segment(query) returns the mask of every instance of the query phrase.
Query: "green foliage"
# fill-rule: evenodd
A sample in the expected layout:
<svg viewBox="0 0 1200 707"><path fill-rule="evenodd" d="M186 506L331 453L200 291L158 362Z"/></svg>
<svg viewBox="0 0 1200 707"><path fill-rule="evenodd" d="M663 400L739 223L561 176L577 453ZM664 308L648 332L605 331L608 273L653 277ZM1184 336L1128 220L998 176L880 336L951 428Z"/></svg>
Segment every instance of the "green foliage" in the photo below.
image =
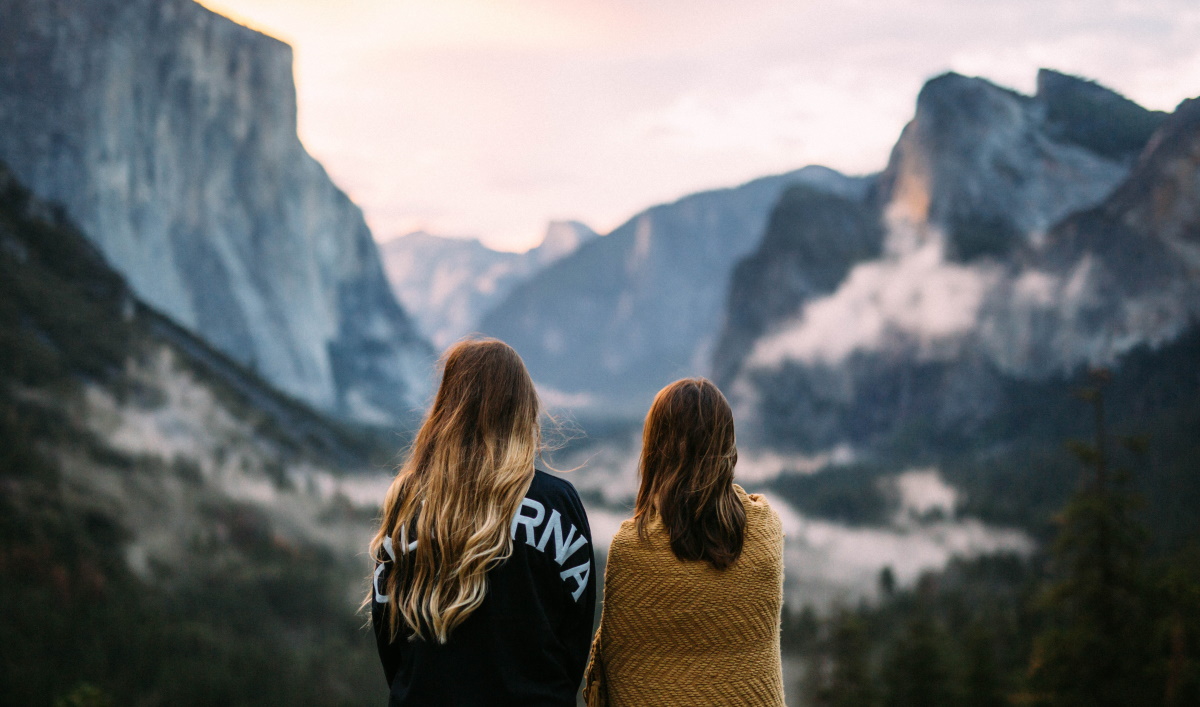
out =
<svg viewBox="0 0 1200 707"><path fill-rule="evenodd" d="M963 692L964 704L976 707L1004 707L1007 703L996 659L996 636L983 622L977 622L969 628L964 641L964 661Z"/></svg>
<svg viewBox="0 0 1200 707"><path fill-rule="evenodd" d="M1072 442L1069 448L1089 471L1088 478L1062 513L1061 530L1052 550L1059 578L1047 589L1044 601L1053 623L1037 638L1032 673L1032 684L1050 705L1133 705L1154 691L1151 669L1155 654L1148 590L1142 566L1146 534L1135 514L1140 501L1124 488L1127 472L1110 479L1106 449L1102 388L1096 387L1084 391L1096 409L1097 431L1095 444Z"/></svg>
<svg viewBox="0 0 1200 707"><path fill-rule="evenodd" d="M884 707L923 707L927 705L947 705L956 703L955 692L947 656L947 638L926 611L918 611L910 620L904 632L892 646L886 658L882 673L885 690Z"/></svg>
<svg viewBox="0 0 1200 707"><path fill-rule="evenodd" d="M892 567L889 565L881 569L878 578L878 583L881 595L886 598L890 598L895 594L896 588L896 578Z"/></svg>
<svg viewBox="0 0 1200 707"><path fill-rule="evenodd" d="M356 611L356 586L367 571L352 558L342 558L277 533L270 519L252 506L232 503L205 486L202 470L182 458L170 461L121 453L87 429L78 417L80 381L89 381L140 405L162 404L157 391L139 388L125 375L126 365L152 346L173 346L181 364L253 430L253 439L277 442L281 454L350 455L372 443L276 393L181 330L136 303L121 279L58 211L36 203L0 165L0 637L0 703L71 707L114 705L358 705L376 703L385 689L371 639ZM228 533L186 549L190 557L169 575L152 566L148 577L134 576L125 555L133 522L109 496L71 482L83 471L148 482L138 489L150 492L156 478L168 476L185 484L188 500ZM63 458L84 469L62 474ZM276 406L272 415L257 405L264 400Z"/></svg>
<svg viewBox="0 0 1200 707"><path fill-rule="evenodd" d="M1166 653L1166 659L1156 667L1155 676L1163 686L1164 705L1171 707L1200 704L1200 542L1194 542L1167 560L1156 562L1151 573L1154 583L1153 605L1165 608L1158 612L1155 629L1159 647Z"/></svg>
<svg viewBox="0 0 1200 707"><path fill-rule="evenodd" d="M803 654L809 668L804 692L811 705L963 705L988 707L1007 703L1026 673L1030 638L1037 629L1036 615L1028 609L1035 585L1034 566L1018 556L1000 555L953 561L943 573L923 577L916 588L898 589L874 607L863 606L852 612L843 610L819 622L819 631L828 638L811 645Z"/></svg>
<svg viewBox="0 0 1200 707"><path fill-rule="evenodd" d="M362 705L376 701L383 687L372 643L347 594L347 579L356 573L336 558L310 548L282 545L263 518L245 521L256 526L233 539L248 561L230 563L225 548L196 548L192 559L195 575L180 578L175 587L148 584L129 573L122 552L124 533L114 518L70 505L52 485L25 483L19 493L0 495L0 635L5 635L5 656L0 665L0 692L9 704L88 706L108 704L182 705L234 704L253 705ZM225 510L230 519L247 512L236 507Z"/></svg>
<svg viewBox="0 0 1200 707"><path fill-rule="evenodd" d="M781 622L781 648L786 653L800 653L809 651L815 646L819 633L820 624L816 613L812 607L806 605L798 612L794 612L785 604L782 611Z"/></svg>
<svg viewBox="0 0 1200 707"><path fill-rule="evenodd" d="M810 668L807 692L814 703L831 707L871 707L876 704L877 697L869 661L870 644L866 625L862 618L854 612L843 610L832 619L827 646L822 656L828 659L828 666L821 665Z"/></svg>
<svg viewBox="0 0 1200 707"><path fill-rule="evenodd" d="M114 707L114 703L111 697L102 690L88 683L81 683L75 690L55 701L55 707Z"/></svg>
<svg viewBox="0 0 1200 707"><path fill-rule="evenodd" d="M1039 384L1014 384L1006 394L1005 413L974 440L954 449L903 454L896 451L894 466L925 465L938 466L947 482L962 492L964 502L959 512L999 525L1024 528L1040 541L1050 542L1058 533L1054 519L1078 487L1079 459L1063 452L1063 439L1092 436L1095 422L1073 392L1090 384L1084 373L1055 382ZM1151 529L1151 550L1170 553L1185 545L1200 529L1196 509L1200 507L1200 474L1196 474L1200 449L1200 381L1195 374L1195 362L1200 359L1200 327L1193 327L1176 341L1157 350L1139 349L1127 355L1104 389L1112 440L1122 442L1108 451L1114 463L1139 470L1128 482L1128 490L1142 497L1152 513L1142 516Z"/></svg>
<svg viewBox="0 0 1200 707"><path fill-rule="evenodd" d="M882 524L894 508L878 483L893 469L875 464L856 464L841 467L816 474L784 473L770 483L769 487L800 511L808 515L834 520L853 525Z"/></svg>
<svg viewBox="0 0 1200 707"><path fill-rule="evenodd" d="M61 218L55 211L41 212L31 210L28 193L11 179L0 165L0 249L0 380L18 381L28 385L41 385L59 381L77 373L92 377L103 377L119 368L132 346L132 330L119 314L128 293L122 281L75 229L62 222L48 219Z"/></svg>
<svg viewBox="0 0 1200 707"><path fill-rule="evenodd" d="M1048 440L1029 439L989 454L932 460L967 498L963 512L1031 530L1046 542L1031 558L1005 555L953 560L944 571L924 577L915 588L893 587L880 572L880 604L853 612L858 638L845 640L846 612L818 621L823 641L795 642L808 667L806 690L810 703L961 705L1200 705L1200 532L1195 495L1200 484L1200 404L1194 385L1159 371L1141 369L1135 379L1145 385L1140 391L1119 373L1104 385L1103 398L1094 390L1084 396L1094 408L1102 404L1118 410L1115 434L1109 434L1107 415L1083 414L1088 408L1062 390L1076 421L1069 428L1082 432L1095 428L1097 440L1052 447ZM867 701L858 686L865 683L883 688ZM879 473L859 477L859 482L877 489ZM1195 350L1194 333L1181 350ZM1146 414L1130 416L1128 406ZM1088 472L1080 483L1080 463Z"/></svg>

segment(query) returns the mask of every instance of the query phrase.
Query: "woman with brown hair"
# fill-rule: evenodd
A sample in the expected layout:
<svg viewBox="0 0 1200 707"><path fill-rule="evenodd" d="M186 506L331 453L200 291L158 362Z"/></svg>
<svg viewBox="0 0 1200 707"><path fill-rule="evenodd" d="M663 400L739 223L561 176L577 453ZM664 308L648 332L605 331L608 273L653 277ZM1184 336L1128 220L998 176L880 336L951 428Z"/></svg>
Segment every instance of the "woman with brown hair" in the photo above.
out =
<svg viewBox="0 0 1200 707"><path fill-rule="evenodd" d="M369 548L377 564L367 599L393 707L471 705L573 707L588 653L595 600L590 531L581 501L570 483L535 469L534 461L540 445L539 404L534 386L518 354L498 340L468 340L455 345L445 354L443 374L436 398L384 500L381 525Z"/></svg>
<svg viewBox="0 0 1200 707"><path fill-rule="evenodd" d="M633 518L624 522L612 542L605 577L603 615L585 680L588 707L752 705L759 707L784 706L779 639L783 576L783 535L779 518L759 495L748 495L732 479L737 457L732 412L722 393L705 378L678 380L658 393L645 420L640 467L640 484Z"/></svg>

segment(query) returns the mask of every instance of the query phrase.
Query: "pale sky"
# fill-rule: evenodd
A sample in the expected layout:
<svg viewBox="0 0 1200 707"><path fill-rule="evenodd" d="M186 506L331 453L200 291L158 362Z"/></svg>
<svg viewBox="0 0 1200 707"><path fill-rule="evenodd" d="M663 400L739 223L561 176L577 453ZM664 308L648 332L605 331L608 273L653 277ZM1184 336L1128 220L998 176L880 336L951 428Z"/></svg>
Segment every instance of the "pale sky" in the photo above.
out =
<svg viewBox="0 0 1200 707"><path fill-rule="evenodd" d="M644 207L703 189L726 186L816 162L853 174L881 170L925 80L949 69L1031 93L1039 66L1091 77L1150 108L1170 110L1182 99L1200 95L1200 3L1195 0L460 0L203 0L204 5L290 43L295 49L301 139L364 211L378 241L420 229L444 235L477 237L496 249L523 250L538 243L547 220L573 217L605 233Z"/></svg>

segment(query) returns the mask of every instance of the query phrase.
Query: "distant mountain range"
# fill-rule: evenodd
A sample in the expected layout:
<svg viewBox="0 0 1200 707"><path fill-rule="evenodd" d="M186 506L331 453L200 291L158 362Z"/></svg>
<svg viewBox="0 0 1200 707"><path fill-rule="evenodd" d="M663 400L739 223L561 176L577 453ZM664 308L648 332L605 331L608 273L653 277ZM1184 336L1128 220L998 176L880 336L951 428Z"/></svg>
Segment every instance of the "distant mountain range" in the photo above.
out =
<svg viewBox="0 0 1200 707"><path fill-rule="evenodd" d="M410 417L428 393L433 352L390 292L374 242L359 209L337 188L297 139L291 47L209 11L191 0L0 0L5 41L0 42L0 157L37 196L63 204L71 217L145 301L283 390L326 410L352 419L387 424Z"/></svg>
<svg viewBox="0 0 1200 707"><path fill-rule="evenodd" d="M1015 381L1046 381L1091 365L1118 365L1127 351L1172 342L1200 316L1195 140L1198 109L1188 101L1171 115L1148 110L1092 82L1043 69L1032 97L977 79L949 73L927 82L883 172L855 178L817 165L648 208L602 238L576 221L550 224L544 244L525 254L497 253L475 242L414 233L377 248L361 214L298 142L290 48L184 0L0 0L9 42L0 43L0 157L37 196L58 203L145 303L287 394L346 419L388 425L411 419L427 397L434 351L470 331L501 337L522 353L549 406L589 416L636 418L658 388L680 375L712 375L734 402L748 441L812 451L871 443L918 419L943 432L979 429L1011 403L996 393Z"/></svg>
<svg viewBox="0 0 1200 707"><path fill-rule="evenodd" d="M656 389L678 376L707 372L710 352L721 324L722 311L733 263L756 248L772 207L788 185L800 183L825 192L857 199L866 188L866 182L820 167L810 167L792 173L759 179L735 188L704 192L644 210L604 237L593 240L522 283L480 320L480 331L509 341L522 355L549 402L582 411L623 415L643 413Z"/></svg>
<svg viewBox="0 0 1200 707"><path fill-rule="evenodd" d="M975 434L1022 402L1012 397L1013 383L1061 380L1088 366L1120 366L1123 355L1141 346L1157 347L1174 340L1200 318L1200 103L1186 100L1171 116L1147 111L1094 83L1042 70L1035 96L1024 96L977 79L948 74L927 83L889 163L860 201L852 201L794 189L777 205L760 248L737 266L714 370L734 401L745 430L764 444L815 450L846 443L864 445L919 427L929 440Z"/></svg>
<svg viewBox="0 0 1200 707"><path fill-rule="evenodd" d="M523 254L492 250L475 239L447 238L420 232L409 234L381 244L380 251L386 273L396 296L417 321L418 327L440 349L476 329L482 315L504 298L515 286L531 277L539 270L574 251L597 234L584 224L574 221L555 221L548 225L542 243Z"/></svg>

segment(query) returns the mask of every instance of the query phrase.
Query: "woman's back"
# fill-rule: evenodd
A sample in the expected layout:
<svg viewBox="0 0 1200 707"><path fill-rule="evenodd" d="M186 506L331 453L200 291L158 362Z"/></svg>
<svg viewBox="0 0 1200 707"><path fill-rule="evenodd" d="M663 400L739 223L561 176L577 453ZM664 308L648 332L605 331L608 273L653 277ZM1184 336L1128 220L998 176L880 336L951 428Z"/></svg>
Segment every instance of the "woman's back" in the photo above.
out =
<svg viewBox="0 0 1200 707"><path fill-rule="evenodd" d="M441 644L435 640L414 638L407 632L390 641L383 613L389 598L380 592L392 567L391 561L378 564L372 608L377 644L391 692L390 706L496 705L563 707L574 705L579 678L587 659L595 601L591 538L586 516L575 489L567 482L537 470L512 525L513 550L511 556L488 572L487 594L480 606Z"/></svg>
<svg viewBox="0 0 1200 707"><path fill-rule="evenodd" d="M779 630L783 576L783 536L779 518L759 495L749 496L737 485L733 486L746 512L744 544L739 559L726 569L716 569L707 561L680 561L672 551L668 535L659 518L649 521L641 538L632 519L623 523L611 546L605 580L605 603L601 630L588 680L589 704L616 707L631 705L733 705L780 706L784 705L779 646Z"/></svg>
<svg viewBox="0 0 1200 707"><path fill-rule="evenodd" d="M587 656L594 602L591 540L585 512L572 485L534 469L540 445L539 404L535 386L517 352L497 339L463 340L447 350L436 396L383 500L380 526L369 548L378 565L367 598L393 707L459 705L571 707Z"/></svg>

